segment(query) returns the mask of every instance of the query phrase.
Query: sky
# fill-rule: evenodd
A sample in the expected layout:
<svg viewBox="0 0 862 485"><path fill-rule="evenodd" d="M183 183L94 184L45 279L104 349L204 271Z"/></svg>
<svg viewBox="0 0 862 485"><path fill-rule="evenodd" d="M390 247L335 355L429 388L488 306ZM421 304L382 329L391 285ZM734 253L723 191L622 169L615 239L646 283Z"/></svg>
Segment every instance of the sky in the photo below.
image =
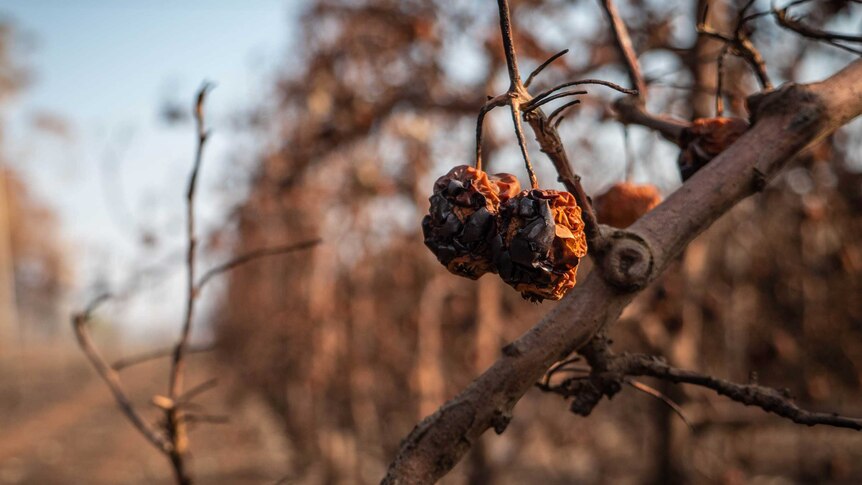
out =
<svg viewBox="0 0 862 485"><path fill-rule="evenodd" d="M239 134L229 126L238 113L261 102L275 72L287 59L287 47L303 2L278 0L233 1L223 0L144 1L49 0L5 0L0 3L0 18L11 21L19 34L18 59L30 71L31 83L3 110L4 128L3 159L21 173L36 196L58 212L77 287L68 304L79 307L99 286L116 286L137 269L179 253L183 246L183 193L195 146L192 123L168 124L160 117L160 109L168 103L184 109L191 106L195 92L204 81L216 83L207 103L207 119L213 134L206 151L198 204L206 226L220 220L233 201L224 199L223 186L246 177L254 160L243 160L227 148L237 146ZM143 333L175 323L181 314L181 274L179 270L141 300L118 310L126 326ZM33 120L47 114L68 126L68 135L58 136L34 128ZM155 249L143 249L139 238L141 228L154 231L161 239ZM146 322L134 305L149 305ZM153 300L159 303L153 316Z"/></svg>
<svg viewBox="0 0 862 485"><path fill-rule="evenodd" d="M241 112L265 102L275 73L294 60L289 51L304 0L184 0L180 2L161 0L0 0L0 19L10 20L20 34L19 60L29 71L33 81L0 113L4 133L1 157L22 175L34 193L58 213L75 285L69 300L70 309L79 308L98 291L119 289L138 271L167 261L172 271L159 273L154 286L110 309L117 325L137 338L173 328L181 318L183 302L184 189L196 145L192 123L166 124L160 114L166 103L189 111L195 92L205 80L216 84L207 102L207 121L213 133L207 146L198 201L203 233L224 223L226 212L243 197L242 185L255 165L255 150L241 151L250 144L233 122ZM46 114L68 126L68 135L59 136L35 128L33 120ZM623 160L619 130L596 139L608 141L609 158ZM158 235L154 248L141 245L141 232ZM824 75L819 61L808 77L815 79ZM846 22L850 32L859 21L858 16ZM659 157L672 168L674 156ZM458 63L464 65L464 51L459 51Z"/></svg>

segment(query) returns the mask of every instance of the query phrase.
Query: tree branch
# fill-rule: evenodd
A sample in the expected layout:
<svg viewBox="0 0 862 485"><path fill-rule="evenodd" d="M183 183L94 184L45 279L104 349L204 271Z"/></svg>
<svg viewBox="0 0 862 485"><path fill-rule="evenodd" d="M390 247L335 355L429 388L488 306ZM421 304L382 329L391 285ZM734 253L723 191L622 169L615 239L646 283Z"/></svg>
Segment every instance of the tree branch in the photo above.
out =
<svg viewBox="0 0 862 485"><path fill-rule="evenodd" d="M200 292L206 284L214 277L248 263L266 257L289 254L298 251L311 248L321 243L322 240L318 238L293 244L255 250L242 254L216 266L210 269L201 276L195 286L195 291Z"/></svg>
<svg viewBox="0 0 862 485"><path fill-rule="evenodd" d="M603 10L611 25L615 42L625 64L629 79L634 89L637 90L637 99L643 104L646 100L646 89L647 87L640 69L636 54L634 50L628 30L617 9L612 0L601 0Z"/></svg>
<svg viewBox="0 0 862 485"><path fill-rule="evenodd" d="M109 388L120 410L147 440L163 453L172 453L173 445L164 434L148 422L137 410L123 388L118 374L107 362L98 350L91 339L87 325L93 311L106 297L99 297L85 310L72 316L73 329L80 347L99 375Z"/></svg>
<svg viewBox="0 0 862 485"><path fill-rule="evenodd" d="M648 113L644 105L630 98L624 97L614 102L613 108L618 120L625 125L631 124L643 126L652 129L662 135L666 140L679 144L683 130L691 126L688 122L667 116Z"/></svg>
<svg viewBox="0 0 862 485"><path fill-rule="evenodd" d="M737 203L757 191L798 153L862 113L862 60L858 60L823 82L806 85L789 84L776 91L751 97L749 101L754 120L752 128L666 200L612 240L609 254L619 254L621 277L634 279L629 290L605 281L606 267L597 268L534 327L503 349L503 355L486 371L460 393L416 426L405 439L384 480L387 484L433 483L447 473L488 428L502 434L511 418L514 406L551 365L587 343L599 330L615 321L640 288L657 277L691 240ZM616 246L623 246L626 251L614 252Z"/></svg>
<svg viewBox="0 0 862 485"><path fill-rule="evenodd" d="M169 347L150 351L139 354L121 358L113 362L110 366L114 371L119 371L129 367L159 359L172 356L174 351L174 347ZM201 353L211 351L216 347L212 345L199 346L201 347L188 346L186 353L191 354Z"/></svg>
<svg viewBox="0 0 862 485"><path fill-rule="evenodd" d="M721 395L748 406L755 406L797 423L809 426L822 425L858 430L862 430L862 419L846 417L831 413L810 412L799 408L786 393L775 389L755 384L739 384L691 371L675 368L652 356L637 354L623 354L615 364L617 371L624 375L635 376L648 376L675 383L683 383L708 388Z"/></svg>
<svg viewBox="0 0 862 485"><path fill-rule="evenodd" d="M817 29L806 25L797 19L791 18L788 14L789 6L781 9L775 8L771 11L779 26L792 31L804 37L815 40L822 41L851 53L862 56L862 48L849 46L841 42L862 44L862 36L837 33Z"/></svg>
<svg viewBox="0 0 862 485"><path fill-rule="evenodd" d="M187 271L186 308L181 332L172 357L169 379L169 398L174 402L182 392L185 366L185 357L190 338L196 300L198 294L196 286L196 259L197 239L195 229L195 198L198 178L203 156L203 151L209 134L205 127L204 102L207 94L212 85L205 83L198 92L194 113L197 131L197 147L193 166L189 177L186 196L187 215L187 252L186 263ZM186 425L179 409L172 407L166 411L166 427L173 445L170 457L179 484L191 483L191 476L185 462L188 451L188 441Z"/></svg>

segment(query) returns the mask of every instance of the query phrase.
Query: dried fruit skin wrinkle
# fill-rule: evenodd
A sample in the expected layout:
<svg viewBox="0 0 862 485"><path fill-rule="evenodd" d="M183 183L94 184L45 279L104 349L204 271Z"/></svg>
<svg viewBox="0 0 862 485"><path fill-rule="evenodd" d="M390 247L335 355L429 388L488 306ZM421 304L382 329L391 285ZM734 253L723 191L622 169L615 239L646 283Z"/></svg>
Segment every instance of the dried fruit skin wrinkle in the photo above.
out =
<svg viewBox="0 0 862 485"><path fill-rule="evenodd" d="M502 204L500 212L500 230L491 243L493 261L502 279L522 294L524 298L534 301L559 300L576 284L576 274L579 260L587 254L587 245L581 211L571 193L552 190L532 190L524 192Z"/></svg>
<svg viewBox="0 0 862 485"><path fill-rule="evenodd" d="M428 215L424 217L422 225L425 244L448 270L457 275L475 279L488 272L497 272L492 263L488 244L497 231L497 216L501 204L520 192L520 186L515 176L510 174L489 175L472 167L462 165L454 168L435 182Z"/></svg>
<svg viewBox="0 0 862 485"><path fill-rule="evenodd" d="M457 166L435 182L429 210L422 223L425 244L448 270L457 275L475 279L488 272L499 273L504 281L532 301L558 300L575 285L578 262L588 252L581 211L571 193L552 190L531 190L521 192L517 178L510 174L489 175L470 166Z"/></svg>

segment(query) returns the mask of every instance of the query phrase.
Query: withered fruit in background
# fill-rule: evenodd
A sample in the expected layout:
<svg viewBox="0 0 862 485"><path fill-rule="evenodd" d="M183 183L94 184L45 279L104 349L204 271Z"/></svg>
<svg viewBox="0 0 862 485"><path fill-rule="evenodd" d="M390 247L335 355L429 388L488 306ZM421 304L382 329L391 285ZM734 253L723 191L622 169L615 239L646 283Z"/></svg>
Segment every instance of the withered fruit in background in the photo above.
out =
<svg viewBox="0 0 862 485"><path fill-rule="evenodd" d="M522 294L525 299L539 302L545 299L559 300L576 284L576 274L579 260L587 254L587 244L581 212L572 194L560 191L535 189L523 192L503 203L500 210L500 231L491 243L491 250L496 268L503 280Z"/></svg>
<svg viewBox="0 0 862 485"><path fill-rule="evenodd" d="M488 272L496 272L492 262L488 243L497 232L497 217L501 203L520 193L520 185L514 175L504 173L492 175L463 164L454 168L435 182L429 212L423 219L422 226L425 244L448 270L457 275L475 279Z"/></svg>
<svg viewBox="0 0 862 485"><path fill-rule="evenodd" d="M681 150L678 162L683 182L738 139L749 127L748 121L740 118L716 117L714 118L701 118L694 120L691 126L684 129L680 138L680 144Z"/></svg>
<svg viewBox="0 0 862 485"><path fill-rule="evenodd" d="M593 200L593 207L596 212L597 219L600 223L621 229L626 228L635 222L643 215L661 202L662 198L658 188L650 184L637 184L622 182L613 185L604 193Z"/></svg>

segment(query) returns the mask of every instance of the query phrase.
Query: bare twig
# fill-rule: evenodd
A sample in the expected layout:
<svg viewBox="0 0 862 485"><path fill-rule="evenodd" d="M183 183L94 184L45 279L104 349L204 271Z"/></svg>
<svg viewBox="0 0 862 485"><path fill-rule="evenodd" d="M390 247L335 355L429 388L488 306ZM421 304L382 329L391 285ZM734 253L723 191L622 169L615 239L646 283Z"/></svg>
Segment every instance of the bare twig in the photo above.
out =
<svg viewBox="0 0 862 485"><path fill-rule="evenodd" d="M93 343L88 330L87 324L92 313L101 301L105 302L106 298L99 298L92 303L83 311L72 316L73 329L80 347L99 375L107 385L121 411L149 442L164 453L172 453L173 446L169 439L145 419L137 410L123 388L118 374L107 362Z"/></svg>
<svg viewBox="0 0 862 485"><path fill-rule="evenodd" d="M732 54L742 58L747 62L759 81L763 89L772 89L773 87L768 75L764 59L749 37L745 30L746 21L751 17L746 15L754 1L749 0L738 13L733 36L723 34L713 29L707 25L706 20L708 9L704 9L703 16L697 27L697 33L722 41Z"/></svg>
<svg viewBox="0 0 862 485"><path fill-rule="evenodd" d="M197 241L195 229L195 198L198 178L202 161L204 147L208 138L208 132L205 127L204 104L206 95L213 85L205 83L198 92L194 110L198 143L192 169L189 177L186 195L187 215L187 255L186 259L187 279L186 308L181 332L172 357L169 379L169 397L174 403L182 392L186 353L190 338L196 300L198 294L196 286L196 257ZM166 411L166 426L173 445L171 460L179 483L191 483L191 476L184 459L188 452L188 439L185 423L179 409L172 407Z"/></svg>
<svg viewBox="0 0 862 485"><path fill-rule="evenodd" d="M638 91L633 89L627 89L615 83L607 81L595 79L585 79L567 82L566 82L541 92L534 97L530 103L533 104L538 102L560 89L577 85L591 84L605 86L625 94L632 95L637 95Z"/></svg>
<svg viewBox="0 0 862 485"><path fill-rule="evenodd" d="M158 359L172 356L174 351L173 347L158 349L131 356L118 359L111 364L111 368L117 371L133 366ZM193 354L207 352L214 350L214 345L206 345L198 347L188 346L186 354Z"/></svg>
<svg viewBox="0 0 862 485"><path fill-rule="evenodd" d="M558 120L556 122L557 117L562 117L567 109L578 104L580 104L580 100L577 99L566 103L562 105L558 108L553 111L548 117L549 122L553 123L556 129Z"/></svg>
<svg viewBox="0 0 862 485"><path fill-rule="evenodd" d="M527 79L524 83L524 88L529 88L532 82L545 68L556 60L569 52L569 49L565 49L550 57L531 72Z"/></svg>
<svg viewBox="0 0 862 485"><path fill-rule="evenodd" d="M482 152L484 119L487 113L497 107L504 106L508 103L508 97L504 96L498 96L497 98L493 98L484 105L480 109L477 119L476 136L476 161L475 166L477 170L483 170Z"/></svg>
<svg viewBox="0 0 862 485"><path fill-rule="evenodd" d="M198 385L191 388L178 397L176 402L177 407L183 403L187 403L196 397L214 388L218 385L218 378L211 378Z"/></svg>
<svg viewBox="0 0 862 485"><path fill-rule="evenodd" d="M212 268L207 271L200 277L195 286L195 291L198 293L202 290L206 283L216 276L258 259L273 256L289 254L298 251L311 248L321 243L321 239L318 238L297 243L269 248L265 248L251 251L233 258Z"/></svg>
<svg viewBox="0 0 862 485"><path fill-rule="evenodd" d="M637 390L655 398L661 401L665 404L687 425L689 429L694 429L693 425L686 417L682 408L675 402L667 396L656 389L633 379L627 378L623 382Z"/></svg>
<svg viewBox="0 0 862 485"><path fill-rule="evenodd" d="M640 69L636 54L634 50L628 30L617 9L612 0L601 0L602 7L611 25L617 47L624 61L631 84L637 92L637 98L641 103L645 103L647 87Z"/></svg>
<svg viewBox="0 0 862 485"><path fill-rule="evenodd" d="M637 354L620 355L615 365L621 374L633 376L648 376L676 383L685 383L707 388L740 403L750 406L755 406L797 423L809 426L820 425L862 430L862 419L846 417L831 413L822 413L803 410L795 404L787 393L755 384L739 384L691 371L675 368L652 356Z"/></svg>
<svg viewBox="0 0 862 485"><path fill-rule="evenodd" d="M862 56L862 48L845 45L844 43L857 43L862 44L862 36L830 32L814 28L804 24L800 20L793 18L788 15L788 10L795 4L791 4L781 9L773 7L771 12L779 25L784 28L792 31L804 37L811 39L825 42L833 46L854 54Z"/></svg>
<svg viewBox="0 0 862 485"><path fill-rule="evenodd" d="M510 99L508 103L511 109L514 126L522 156L524 160L532 188L537 189L539 185L530 160L525 137L521 123L521 112L520 107L522 102L529 99L526 89L521 81L520 77L512 34L509 7L507 0L498 0L498 6L501 30L504 34L503 39L504 49L510 81L510 87L508 93Z"/></svg>
<svg viewBox="0 0 862 485"><path fill-rule="evenodd" d="M524 113L527 113L547 103L561 98L580 95L587 94L587 91L569 91L545 97L541 99L535 100L527 105L529 106L524 109Z"/></svg>
<svg viewBox="0 0 862 485"><path fill-rule="evenodd" d="M253 251L239 255L208 270L198 279L196 275L197 238L195 230L195 195L205 146L208 136L204 121L204 102L211 85L205 83L197 94L194 109L196 123L197 147L186 190L187 230L186 268L187 276L186 308L181 332L176 344L169 349L159 349L116 361L113 365L109 365L95 347L89 335L86 323L100 306L115 296L109 293L102 294L93 300L80 312L73 315L72 320L76 336L83 351L112 392L121 410L138 430L170 460L177 482L181 484L190 484L192 479L187 460L188 450L188 433L187 424L195 422L225 422L222 417L188 413L199 407L191 400L215 386L217 381L212 379L183 392L183 374L188 354L211 350L213 346L193 347L189 344L196 300L204 286L216 276L242 265L264 257L286 254L312 247L319 243L318 239ZM156 425L148 423L135 408L122 387L117 370L163 357L171 357L168 396L154 396L151 401L165 413L164 421ZM130 284L120 295L131 293L137 283L137 278L134 285Z"/></svg>

